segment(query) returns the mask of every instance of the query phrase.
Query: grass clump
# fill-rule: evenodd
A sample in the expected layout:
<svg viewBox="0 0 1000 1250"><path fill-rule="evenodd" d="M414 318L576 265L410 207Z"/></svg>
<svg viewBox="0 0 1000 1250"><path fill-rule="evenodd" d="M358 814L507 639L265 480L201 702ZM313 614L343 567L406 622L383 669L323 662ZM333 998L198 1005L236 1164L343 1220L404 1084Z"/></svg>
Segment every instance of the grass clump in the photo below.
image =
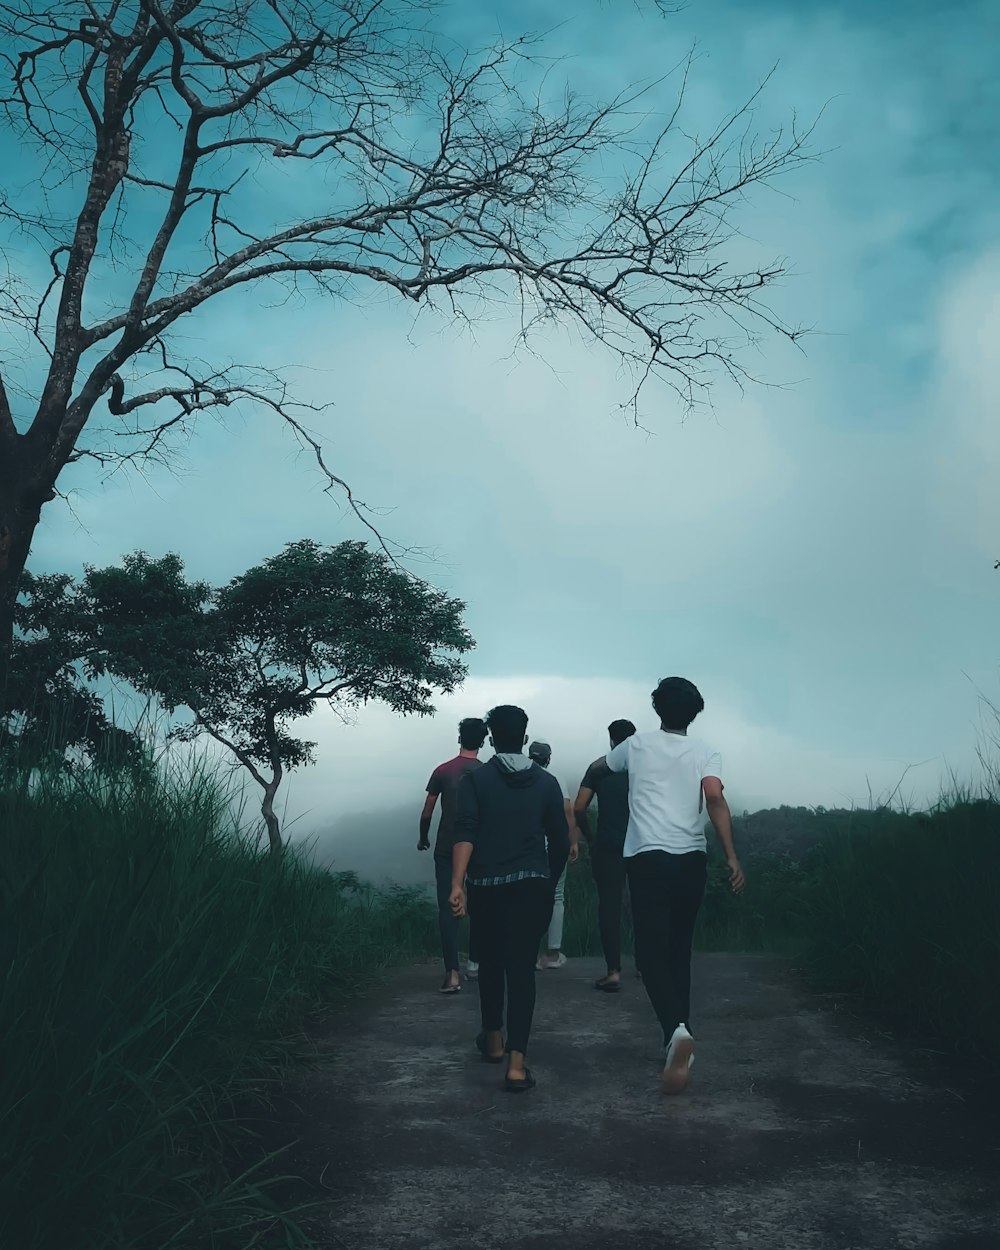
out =
<svg viewBox="0 0 1000 1250"><path fill-rule="evenodd" d="M848 992L922 1030L948 1048L1000 1057L1000 997L995 989L1000 961L1000 804L993 800L957 797L925 813L880 812L859 813L851 829L827 841L813 853L809 867L808 907L803 912L802 932L805 970L816 983L834 991Z"/></svg>
<svg viewBox="0 0 1000 1250"><path fill-rule="evenodd" d="M259 1176L227 1177L221 1162L240 1130L231 1108L260 1096L295 1060L296 1026L310 1006L357 990L375 970L436 947L434 911L418 891L366 889L351 875L319 871L291 851L277 862L235 828L227 796L210 774L170 776L152 769L97 769L34 771L0 777L0 822L4 847L0 887L0 1244L21 1250L123 1250L304 1244L292 1218L271 1204Z"/></svg>

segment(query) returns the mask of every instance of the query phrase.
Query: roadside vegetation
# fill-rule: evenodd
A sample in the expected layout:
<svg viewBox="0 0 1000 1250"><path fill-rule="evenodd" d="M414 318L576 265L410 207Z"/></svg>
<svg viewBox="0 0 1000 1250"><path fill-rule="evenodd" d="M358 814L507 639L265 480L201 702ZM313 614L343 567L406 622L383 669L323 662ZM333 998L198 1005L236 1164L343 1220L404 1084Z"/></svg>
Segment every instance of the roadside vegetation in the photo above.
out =
<svg viewBox="0 0 1000 1250"><path fill-rule="evenodd" d="M233 1108L254 1106L309 1049L302 1025L310 1010L362 991L383 968L435 949L437 928L433 912L418 890L372 890L350 875L319 871L291 850L278 859L236 826L228 796L216 777L196 770L179 776L139 764L111 770L8 770L0 778L0 817L5 849L0 892L0 1245L25 1250L174 1250L210 1246L225 1250L302 1244L294 1216L268 1199L281 1160L247 1176L226 1176L222 1160L239 1154L241 1123Z"/></svg>

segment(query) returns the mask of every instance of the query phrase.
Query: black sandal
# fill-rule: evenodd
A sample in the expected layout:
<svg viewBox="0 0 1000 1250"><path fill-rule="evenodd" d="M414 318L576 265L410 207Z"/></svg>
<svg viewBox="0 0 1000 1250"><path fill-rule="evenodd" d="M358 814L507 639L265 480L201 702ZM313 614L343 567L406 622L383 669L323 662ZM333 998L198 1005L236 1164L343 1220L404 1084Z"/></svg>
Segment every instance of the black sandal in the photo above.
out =
<svg viewBox="0 0 1000 1250"><path fill-rule="evenodd" d="M524 1080L512 1080L508 1073L505 1077L505 1087L507 1092L516 1093L520 1093L535 1087L536 1082L530 1070L526 1067L524 1067Z"/></svg>
<svg viewBox="0 0 1000 1250"><path fill-rule="evenodd" d="M446 975L442 984L439 988L439 992L443 994L456 994L461 992L462 987L460 982L454 985L450 984L449 975Z"/></svg>
<svg viewBox="0 0 1000 1250"><path fill-rule="evenodd" d="M614 982L610 982L610 974L598 979L594 984L594 988L605 993L616 993L620 991L620 981Z"/></svg>
<svg viewBox="0 0 1000 1250"><path fill-rule="evenodd" d="M486 1039L486 1031L482 1030L477 1036L475 1040L476 1047L486 1062L494 1064L498 1064L503 1062L506 1056L505 1052L501 1052L501 1054L496 1056L490 1054L487 1048Z"/></svg>

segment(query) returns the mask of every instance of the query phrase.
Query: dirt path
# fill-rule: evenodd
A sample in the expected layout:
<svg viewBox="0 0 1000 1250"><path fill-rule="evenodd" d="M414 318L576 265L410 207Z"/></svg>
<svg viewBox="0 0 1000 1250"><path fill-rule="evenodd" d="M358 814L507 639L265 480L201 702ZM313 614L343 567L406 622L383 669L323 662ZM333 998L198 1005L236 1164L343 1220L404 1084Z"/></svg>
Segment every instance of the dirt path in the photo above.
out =
<svg viewBox="0 0 1000 1250"><path fill-rule="evenodd" d="M293 1134L301 1139L284 1163L303 1181L296 1196L324 1195L324 1208L307 1223L323 1250L730 1250L1000 1250L1000 1122L996 1100L878 1035L800 988L785 962L767 956L699 956L695 967L697 1060L688 1092L671 1100L659 1095L657 1032L640 983L629 976L619 996L598 995L590 985L601 969L596 960L579 960L539 976L539 1001L530 1059L540 1084L517 1098L500 1089L498 1070L479 1061L471 1045L479 1020L475 987L452 999L436 995L437 968L414 968L327 1028L322 1041L330 1063L302 1080L268 1134L272 1144Z"/></svg>

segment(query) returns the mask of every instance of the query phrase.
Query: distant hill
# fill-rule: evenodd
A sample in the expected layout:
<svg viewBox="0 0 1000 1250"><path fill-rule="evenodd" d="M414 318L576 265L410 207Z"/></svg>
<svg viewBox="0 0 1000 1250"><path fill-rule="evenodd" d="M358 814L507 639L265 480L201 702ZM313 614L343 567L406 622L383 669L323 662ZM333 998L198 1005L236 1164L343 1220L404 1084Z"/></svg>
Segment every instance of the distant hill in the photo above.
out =
<svg viewBox="0 0 1000 1250"><path fill-rule="evenodd" d="M832 836L891 817L893 813L858 810L783 806L734 816L734 837L738 853L744 857L760 854L787 855L795 859L801 859L816 846Z"/></svg>

